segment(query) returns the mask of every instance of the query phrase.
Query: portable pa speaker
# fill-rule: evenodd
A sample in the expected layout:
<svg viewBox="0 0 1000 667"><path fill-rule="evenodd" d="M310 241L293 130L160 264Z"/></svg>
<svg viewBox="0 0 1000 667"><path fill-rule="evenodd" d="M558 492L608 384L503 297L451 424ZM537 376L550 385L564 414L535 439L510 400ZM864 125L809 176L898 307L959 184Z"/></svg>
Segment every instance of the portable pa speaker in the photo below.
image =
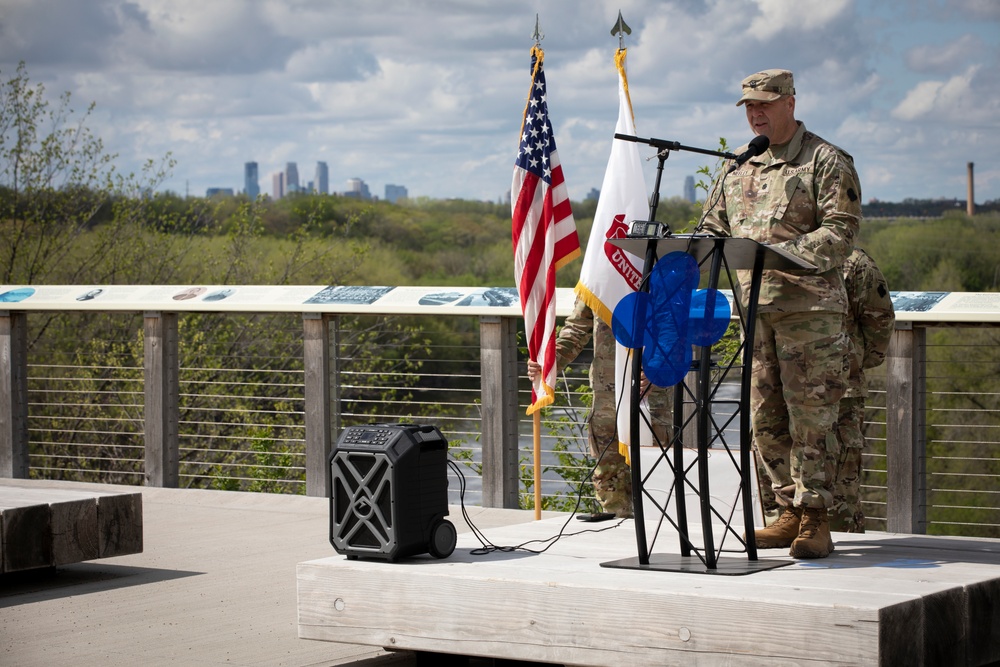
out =
<svg viewBox="0 0 1000 667"><path fill-rule="evenodd" d="M330 541L335 550L349 558L368 557L393 561L411 555L428 553L437 558L447 558L456 547L457 533L453 525L442 517L447 516L447 442L436 427L410 424L376 424L348 427L342 434L329 458L330 520Z"/></svg>

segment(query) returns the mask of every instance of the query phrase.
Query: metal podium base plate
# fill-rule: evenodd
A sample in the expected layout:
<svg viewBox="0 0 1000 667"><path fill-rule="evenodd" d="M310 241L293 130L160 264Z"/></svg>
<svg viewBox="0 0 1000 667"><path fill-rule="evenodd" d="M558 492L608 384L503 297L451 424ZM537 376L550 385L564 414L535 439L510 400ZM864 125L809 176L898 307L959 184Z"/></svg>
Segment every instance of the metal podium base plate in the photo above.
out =
<svg viewBox="0 0 1000 667"><path fill-rule="evenodd" d="M640 563L638 558L634 557L601 563L601 567L672 572L711 574L736 576L774 569L784 566L791 565L793 561L763 560L752 561L745 558L719 558L716 563L716 568L707 568L704 562L695 556L683 556L671 554L650 554L648 564Z"/></svg>

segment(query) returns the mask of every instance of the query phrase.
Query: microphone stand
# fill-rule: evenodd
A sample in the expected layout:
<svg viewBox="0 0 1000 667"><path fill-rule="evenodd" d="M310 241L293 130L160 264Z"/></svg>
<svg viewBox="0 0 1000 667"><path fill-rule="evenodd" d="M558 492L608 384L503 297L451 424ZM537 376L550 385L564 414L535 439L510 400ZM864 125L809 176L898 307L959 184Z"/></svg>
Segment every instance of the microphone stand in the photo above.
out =
<svg viewBox="0 0 1000 667"><path fill-rule="evenodd" d="M633 350L632 382L630 391L631 407L629 427L630 433L630 443L629 448L631 464L630 469L633 493L633 512L636 530L638 562L643 565L649 565L649 553L645 529L642 492L643 486L640 459L640 415L639 402L641 398L642 360L642 346ZM615 133L614 138L622 140L647 144L659 149L657 155L658 161L653 191L650 198L649 220L654 222L658 206L660 185L665 162L671 150L681 150L730 159L736 159L736 155L729 153L691 147L672 141ZM648 292L649 288L648 279L656 259L657 238L651 237L648 241L645 256L640 290ZM639 497L634 498L638 489Z"/></svg>
<svg viewBox="0 0 1000 667"><path fill-rule="evenodd" d="M631 135L616 133L613 138L639 143L647 144L656 148L661 149L660 155L664 151L668 152L672 150L677 151L685 151L708 155L730 159L735 159L737 156L731 153L686 146L674 141L652 138L643 138ZM660 166L662 169L662 162L667 157L662 157ZM654 195L658 193L654 189ZM657 187L660 181L657 180Z"/></svg>

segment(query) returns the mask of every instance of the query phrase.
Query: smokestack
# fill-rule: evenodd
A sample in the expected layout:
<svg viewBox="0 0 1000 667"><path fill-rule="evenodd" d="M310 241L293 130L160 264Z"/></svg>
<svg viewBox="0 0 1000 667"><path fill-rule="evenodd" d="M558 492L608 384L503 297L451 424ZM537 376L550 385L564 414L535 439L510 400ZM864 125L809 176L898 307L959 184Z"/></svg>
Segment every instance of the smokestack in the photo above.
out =
<svg viewBox="0 0 1000 667"><path fill-rule="evenodd" d="M975 214L974 191L974 176L973 172L974 164L972 161L967 164L968 180L967 207L967 213L971 218Z"/></svg>

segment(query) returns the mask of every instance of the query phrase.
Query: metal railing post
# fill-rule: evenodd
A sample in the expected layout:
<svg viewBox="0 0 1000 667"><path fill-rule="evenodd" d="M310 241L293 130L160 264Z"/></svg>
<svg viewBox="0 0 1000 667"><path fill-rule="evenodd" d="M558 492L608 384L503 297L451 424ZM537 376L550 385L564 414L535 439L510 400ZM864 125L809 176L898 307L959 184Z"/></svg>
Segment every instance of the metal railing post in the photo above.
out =
<svg viewBox="0 0 1000 667"><path fill-rule="evenodd" d="M0 478L28 478L29 472L27 385L27 315L23 312L0 311Z"/></svg>
<svg viewBox="0 0 1000 667"><path fill-rule="evenodd" d="M145 482L148 486L165 487L177 487L179 482L179 382L178 327L178 314L166 312L145 312L144 317L144 390Z"/></svg>
<svg viewBox="0 0 1000 667"><path fill-rule="evenodd" d="M482 507L519 508L519 481L518 466L517 382L518 376L516 338L517 330L517 318L507 317L483 316L480 321L481 368L482 478Z"/></svg>
<svg viewBox="0 0 1000 667"><path fill-rule="evenodd" d="M886 385L886 404L887 532L921 534L926 533L927 524L926 453L926 328L898 322L892 336L887 356Z"/></svg>

